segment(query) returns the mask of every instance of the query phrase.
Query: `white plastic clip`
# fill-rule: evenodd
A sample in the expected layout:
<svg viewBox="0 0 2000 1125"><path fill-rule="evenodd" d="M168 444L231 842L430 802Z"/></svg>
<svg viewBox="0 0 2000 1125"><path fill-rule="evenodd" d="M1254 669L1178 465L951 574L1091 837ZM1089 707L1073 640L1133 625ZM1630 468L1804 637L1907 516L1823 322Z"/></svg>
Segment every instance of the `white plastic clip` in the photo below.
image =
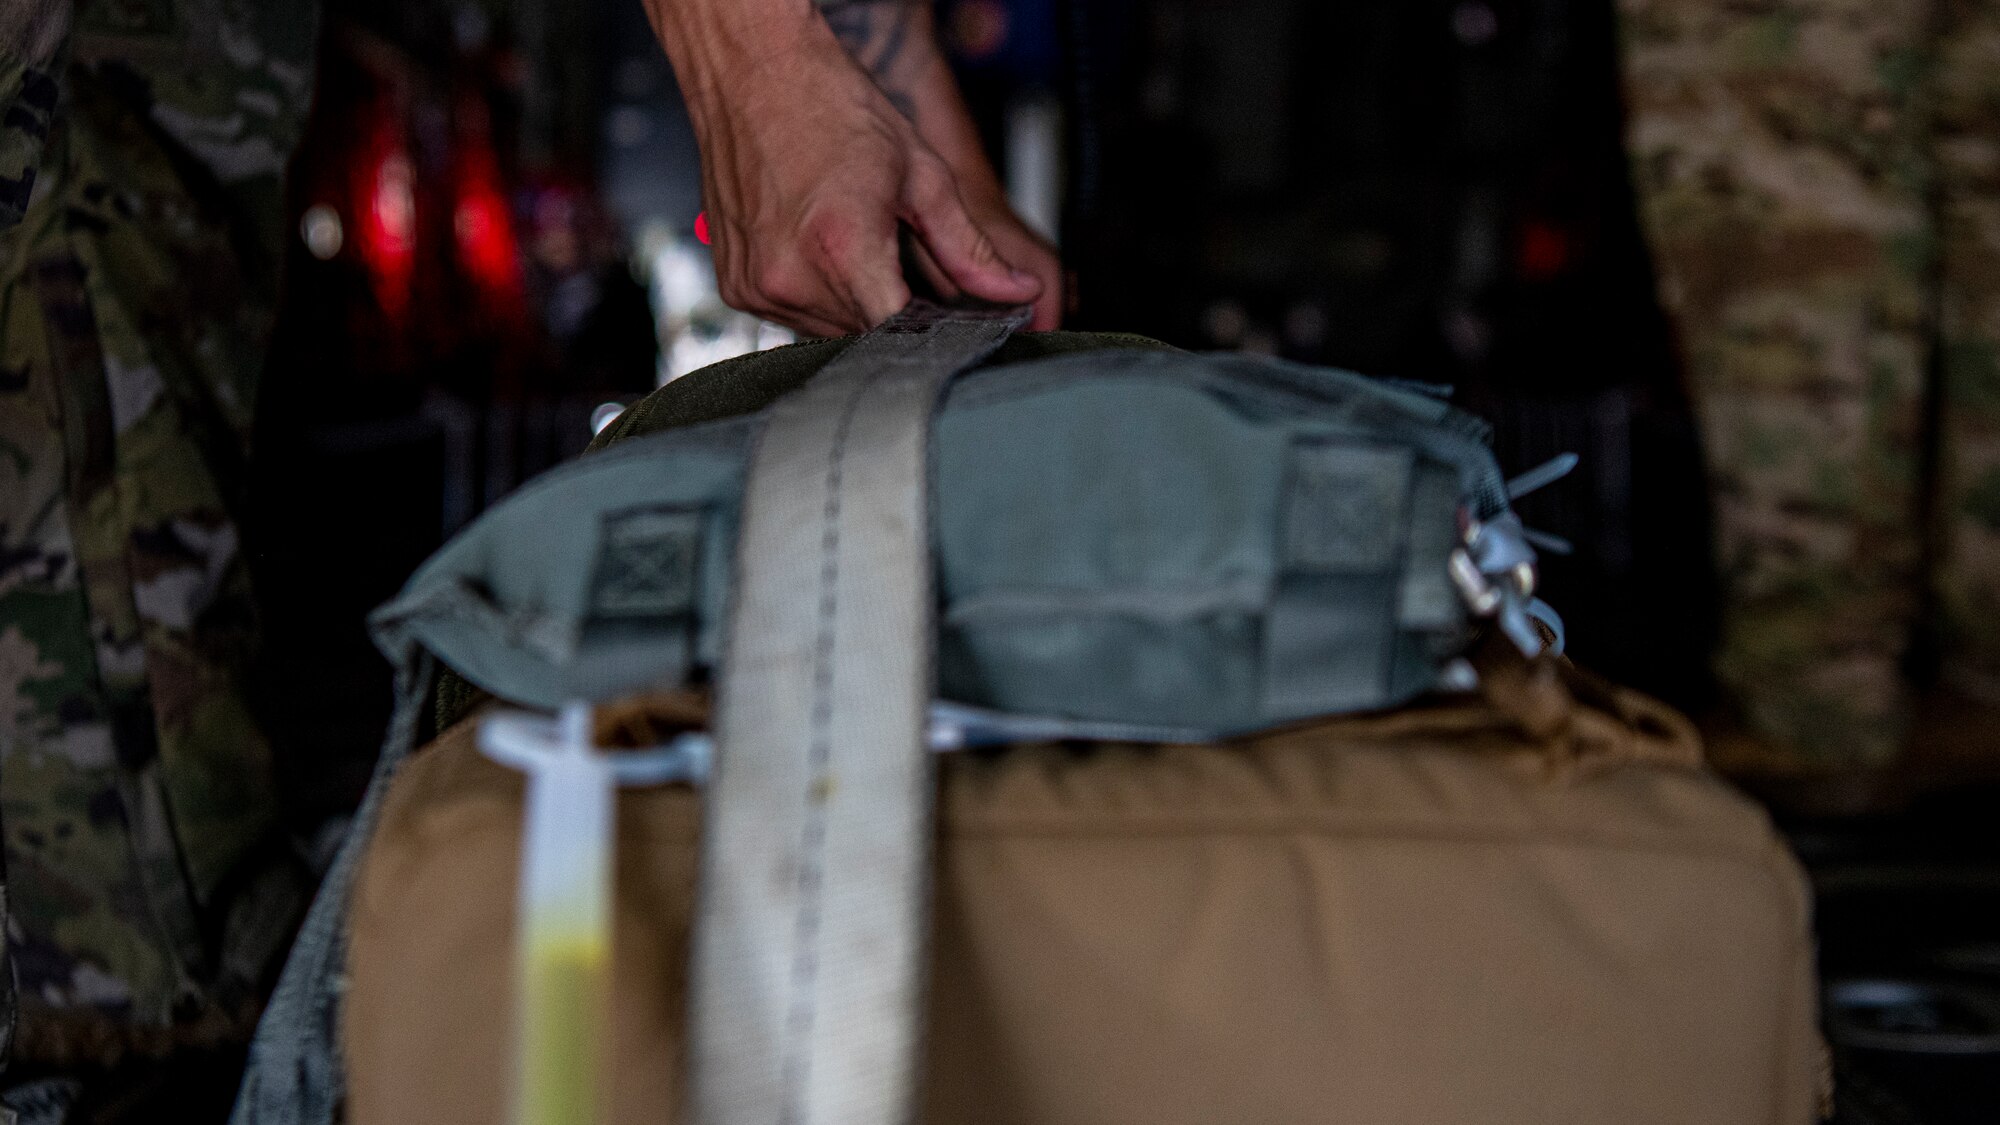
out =
<svg viewBox="0 0 2000 1125"><path fill-rule="evenodd" d="M596 1119L601 1050L600 1037L611 951L610 897L613 800L617 787L678 780L706 773L706 739L685 737L653 750L602 752L593 747L591 709L584 703L567 704L555 721L519 713L499 713L481 722L479 747L491 759L526 773L528 784L518 897L513 1125L591 1125Z"/></svg>

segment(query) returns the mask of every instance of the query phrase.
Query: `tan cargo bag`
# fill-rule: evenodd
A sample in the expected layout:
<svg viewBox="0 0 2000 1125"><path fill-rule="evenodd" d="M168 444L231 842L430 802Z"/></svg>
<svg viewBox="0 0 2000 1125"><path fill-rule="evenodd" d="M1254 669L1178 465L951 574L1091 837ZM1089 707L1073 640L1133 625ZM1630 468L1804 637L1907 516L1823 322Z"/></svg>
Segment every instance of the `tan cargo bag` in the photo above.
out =
<svg viewBox="0 0 2000 1125"><path fill-rule="evenodd" d="M1575 704L1549 664L1535 674L1488 672L1489 700L1311 725L1217 746L1052 745L946 757L940 783L922 1119L942 1123L1536 1125L1564 1122L1799 1125L1816 1120L1823 1092L1806 894L1797 865L1758 809L1704 769L1687 723L1654 703L1559 672L1592 701ZM460 723L410 760L391 787L354 896L343 1042L354 1125L490 1125L507 1120L511 964L523 780L474 748L473 719ZM619 796L609 1064L601 1120L617 1125L682 1120L686 983L701 803L694 789L666 785ZM687 700L656 698L600 715L601 741L639 745L694 718Z"/></svg>

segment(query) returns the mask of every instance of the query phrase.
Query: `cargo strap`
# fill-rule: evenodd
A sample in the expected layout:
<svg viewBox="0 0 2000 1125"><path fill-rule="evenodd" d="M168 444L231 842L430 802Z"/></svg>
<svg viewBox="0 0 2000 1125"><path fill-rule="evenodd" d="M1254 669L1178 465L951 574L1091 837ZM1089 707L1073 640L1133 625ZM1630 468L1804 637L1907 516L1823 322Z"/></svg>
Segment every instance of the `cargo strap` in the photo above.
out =
<svg viewBox="0 0 2000 1125"><path fill-rule="evenodd" d="M336 1125L345 1088L337 1042L340 994L343 988L350 895L362 857L396 772L415 747L435 678L435 661L427 652L399 640L396 704L370 784L303 923L255 1033L230 1125Z"/></svg>
<svg viewBox="0 0 2000 1125"><path fill-rule="evenodd" d="M1025 321L1026 310L962 311L915 303L853 344L806 385L773 406L753 452L746 484L718 710L719 748L708 795L690 997L690 1099L695 1125L892 1125L913 1120L931 839L932 763L924 748L926 709L933 686L933 594L929 538L928 435L939 392L952 376L985 358Z"/></svg>

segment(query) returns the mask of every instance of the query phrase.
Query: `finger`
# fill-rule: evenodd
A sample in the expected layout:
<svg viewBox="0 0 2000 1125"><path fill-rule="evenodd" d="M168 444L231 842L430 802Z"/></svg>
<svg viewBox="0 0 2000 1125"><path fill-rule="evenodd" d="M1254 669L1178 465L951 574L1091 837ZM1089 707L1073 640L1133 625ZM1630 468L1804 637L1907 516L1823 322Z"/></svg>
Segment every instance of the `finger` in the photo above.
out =
<svg viewBox="0 0 2000 1125"><path fill-rule="evenodd" d="M990 238L971 217L957 191L955 180L941 162L934 159L915 162L906 181L906 220L943 273L965 294L997 303L1032 302L1041 295L1043 284L1031 274L1017 269L1003 259Z"/></svg>
<svg viewBox="0 0 2000 1125"><path fill-rule="evenodd" d="M790 329L801 336L823 338L847 335L855 331L849 320L859 320L858 314L850 318L844 308L836 308L834 315L828 316L828 309L833 303L830 295L824 295L814 304L779 298L746 285L734 286L737 292L734 297L725 291L723 296L729 307Z"/></svg>
<svg viewBox="0 0 2000 1125"><path fill-rule="evenodd" d="M1058 270L1048 278L1044 279L1042 293L1034 302L1031 329L1035 331L1052 331L1059 327L1065 311L1065 286Z"/></svg>
<svg viewBox="0 0 2000 1125"><path fill-rule="evenodd" d="M787 328L802 335L825 335L832 326L822 317L794 301L785 299L778 291L786 286L787 271L770 262L754 262L743 251L751 242L741 235L740 227L711 211L709 248L717 281L718 295L729 308Z"/></svg>
<svg viewBox="0 0 2000 1125"><path fill-rule="evenodd" d="M938 302L947 304L957 302L963 293L938 264L923 243L905 226L899 239L904 277L912 284L912 290L922 289L920 294Z"/></svg>
<svg viewBox="0 0 2000 1125"><path fill-rule="evenodd" d="M910 303L912 293L899 268L885 276L872 271L866 275L853 279L850 303L858 319L858 331L866 331L897 313Z"/></svg>
<svg viewBox="0 0 2000 1125"><path fill-rule="evenodd" d="M725 287L722 295L725 305L738 311L782 326L804 336L824 337L845 335L853 331L843 320L830 319L819 309L777 300L750 290Z"/></svg>
<svg viewBox="0 0 2000 1125"><path fill-rule="evenodd" d="M1054 248L1014 220L1011 215L987 220L996 226L997 241L1013 259L1041 283L1041 294L1033 302L1031 326L1034 331L1048 331L1059 327L1066 310L1067 277Z"/></svg>
<svg viewBox="0 0 2000 1125"><path fill-rule="evenodd" d="M730 300L725 297L725 302L732 309L784 327L801 336L814 337L840 336L848 334L852 329L811 309L755 297L742 300Z"/></svg>
<svg viewBox="0 0 2000 1125"><path fill-rule="evenodd" d="M813 217L805 226L805 239L809 258L818 275L818 291L812 300L794 300L792 304L804 306L820 315L852 326L851 331L864 331L904 308L910 300L910 290L903 275L894 216L856 216L840 212L825 212Z"/></svg>
<svg viewBox="0 0 2000 1125"><path fill-rule="evenodd" d="M835 338L852 334L855 330L849 326L831 321L802 310L774 310L763 318L790 329L802 338Z"/></svg>

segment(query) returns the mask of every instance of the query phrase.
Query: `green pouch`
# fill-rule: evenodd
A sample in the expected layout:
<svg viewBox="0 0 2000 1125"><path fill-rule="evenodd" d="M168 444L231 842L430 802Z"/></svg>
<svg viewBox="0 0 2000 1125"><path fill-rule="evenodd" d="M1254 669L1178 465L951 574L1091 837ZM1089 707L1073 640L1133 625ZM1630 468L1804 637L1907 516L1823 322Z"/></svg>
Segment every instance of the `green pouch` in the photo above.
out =
<svg viewBox="0 0 2000 1125"><path fill-rule="evenodd" d="M1435 390L1265 358L1184 353L1135 338L1056 333L1018 336L987 365L958 377L939 408L932 444L940 697L991 711L1222 734L1325 714L1392 707L1436 686L1471 634L1473 601L1532 639L1521 567L1533 567L1479 421L1450 407ZM731 360L679 380L630 408L589 456L545 475L494 507L425 564L373 623L384 649L398 656L417 644L479 691L537 709L706 679L716 666L746 459L764 406L814 374L846 344L828 340ZM446 684L447 708L469 694Z"/></svg>

